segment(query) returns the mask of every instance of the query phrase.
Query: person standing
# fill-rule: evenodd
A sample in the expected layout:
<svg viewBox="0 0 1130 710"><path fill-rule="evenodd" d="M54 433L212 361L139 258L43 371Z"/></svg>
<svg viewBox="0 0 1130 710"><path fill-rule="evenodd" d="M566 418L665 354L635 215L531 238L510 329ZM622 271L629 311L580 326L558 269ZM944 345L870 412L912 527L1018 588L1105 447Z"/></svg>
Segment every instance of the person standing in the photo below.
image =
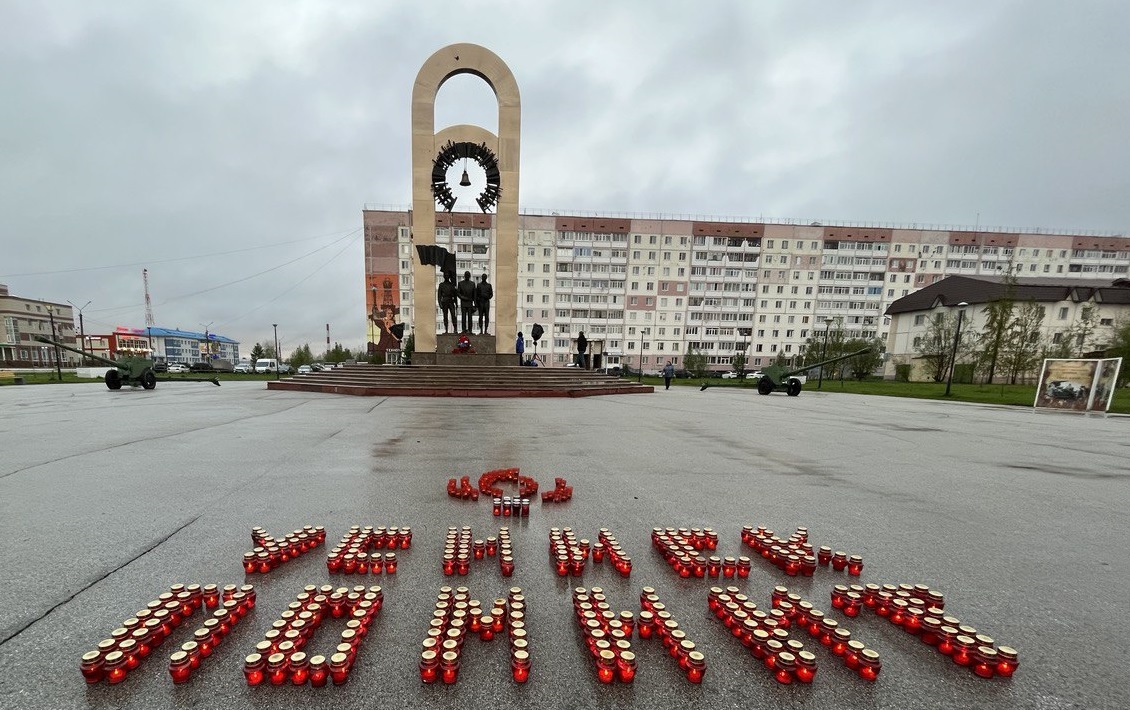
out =
<svg viewBox="0 0 1130 710"><path fill-rule="evenodd" d="M665 389L669 390L672 378L674 377L674 369L671 361L669 360L663 369L662 373L665 383Z"/></svg>
<svg viewBox="0 0 1130 710"><path fill-rule="evenodd" d="M515 347L515 351L518 357L518 362L519 366L524 365L524 350L525 344L524 337L522 332L518 332Z"/></svg>
<svg viewBox="0 0 1130 710"><path fill-rule="evenodd" d="M457 286L457 294L460 302L461 312L461 333L471 333L476 294L476 284L472 281L470 271L465 271L464 278Z"/></svg>
<svg viewBox="0 0 1130 710"><path fill-rule="evenodd" d="M493 294L493 290L492 286L487 279L487 274L483 273L481 277L481 282L476 285L476 291L475 302L478 315L478 322L481 335L486 335L489 326L490 304Z"/></svg>
<svg viewBox="0 0 1130 710"><path fill-rule="evenodd" d="M455 331L458 327L458 323L455 306L456 298L456 290L454 273L450 272L444 272L444 279L438 288L438 299L441 310L443 314L444 330L445 335L449 332L449 315L450 317L450 329Z"/></svg>
<svg viewBox="0 0 1130 710"><path fill-rule="evenodd" d="M576 341L577 345L577 364L579 368L585 368L584 357L587 350L588 343L587 339L581 330Z"/></svg>

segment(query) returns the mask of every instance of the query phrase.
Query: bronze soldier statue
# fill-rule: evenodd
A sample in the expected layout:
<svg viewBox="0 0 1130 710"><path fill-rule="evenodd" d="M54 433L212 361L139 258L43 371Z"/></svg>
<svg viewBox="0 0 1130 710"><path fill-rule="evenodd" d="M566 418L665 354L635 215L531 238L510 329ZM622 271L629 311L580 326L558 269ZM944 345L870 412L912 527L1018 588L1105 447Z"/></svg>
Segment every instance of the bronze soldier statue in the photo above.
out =
<svg viewBox="0 0 1130 710"><path fill-rule="evenodd" d="M482 274L480 283L476 285L476 308L478 315L479 330L481 335L486 335L489 326L490 304L493 294L493 290L492 286L487 279L487 274Z"/></svg>
<svg viewBox="0 0 1130 710"><path fill-rule="evenodd" d="M455 330L458 326L455 307L456 295L455 277L453 272L444 272L444 279L438 288L438 302L443 313L444 331L446 335L449 331L448 319L450 314L450 329Z"/></svg>

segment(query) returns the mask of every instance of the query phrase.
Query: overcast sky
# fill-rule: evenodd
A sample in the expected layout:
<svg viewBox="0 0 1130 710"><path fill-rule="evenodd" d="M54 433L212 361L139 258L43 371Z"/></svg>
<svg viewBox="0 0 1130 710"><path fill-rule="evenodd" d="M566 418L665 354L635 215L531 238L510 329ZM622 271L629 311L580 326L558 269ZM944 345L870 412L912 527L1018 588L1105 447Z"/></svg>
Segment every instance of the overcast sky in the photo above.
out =
<svg viewBox="0 0 1130 710"><path fill-rule="evenodd" d="M220 332L247 344L268 339L275 321L285 348L324 342L325 322L346 346L362 346L366 335L360 211L365 203L409 204L410 88L421 63L437 48L462 40L487 46L511 66L523 95L521 207L602 211L1110 230L1130 229L1130 2L1100 1L788 2L423 2L63 0L4 0L0 12L0 280L20 295L85 304L88 332L144 325L141 268L148 266L157 325ZM497 126L493 96L485 83L457 76L439 94L436 127L457 123Z"/></svg>

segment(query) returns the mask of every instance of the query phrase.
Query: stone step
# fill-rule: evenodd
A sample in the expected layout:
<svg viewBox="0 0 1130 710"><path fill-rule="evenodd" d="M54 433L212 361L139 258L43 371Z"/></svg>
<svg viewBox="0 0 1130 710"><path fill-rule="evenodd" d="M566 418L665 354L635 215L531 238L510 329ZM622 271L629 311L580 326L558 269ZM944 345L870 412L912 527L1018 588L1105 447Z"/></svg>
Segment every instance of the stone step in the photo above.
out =
<svg viewBox="0 0 1130 710"><path fill-rule="evenodd" d="M320 392L366 396L519 397L572 397L613 394L652 393L654 388L602 374L578 369L533 368L514 366L488 366L468 363L456 365L414 366L385 366L360 364L268 382L268 390Z"/></svg>

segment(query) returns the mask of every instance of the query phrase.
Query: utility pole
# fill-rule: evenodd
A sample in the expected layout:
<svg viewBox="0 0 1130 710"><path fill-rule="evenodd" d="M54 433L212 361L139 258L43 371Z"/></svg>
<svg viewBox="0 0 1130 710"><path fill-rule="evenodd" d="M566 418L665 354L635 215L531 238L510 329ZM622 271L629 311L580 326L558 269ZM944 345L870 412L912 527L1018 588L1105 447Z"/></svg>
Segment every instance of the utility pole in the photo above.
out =
<svg viewBox="0 0 1130 710"><path fill-rule="evenodd" d="M212 358L212 346L209 335L209 328L215 321L211 321L207 324L200 324L204 329L205 340L204 343L205 347L202 359L206 362L210 362Z"/></svg>
<svg viewBox="0 0 1130 710"><path fill-rule="evenodd" d="M48 304L47 308L49 315L50 323L52 332L52 336L57 374L57 379L60 383L62 380L61 372L60 351L57 343L58 337L56 331L56 327L53 315L54 313L54 307Z"/></svg>
<svg viewBox="0 0 1130 710"><path fill-rule="evenodd" d="M273 327L274 331L276 372L276 380L281 379L280 374L281 354L279 348L279 343L277 333L278 324L274 322Z"/></svg>
<svg viewBox="0 0 1130 710"><path fill-rule="evenodd" d="M88 365L86 350L85 334L84 330L83 311L86 307L90 305L92 301L88 300L82 307L78 307L72 302L68 300L67 302L76 310L79 312L80 326L80 349L83 355L83 367Z"/></svg>

